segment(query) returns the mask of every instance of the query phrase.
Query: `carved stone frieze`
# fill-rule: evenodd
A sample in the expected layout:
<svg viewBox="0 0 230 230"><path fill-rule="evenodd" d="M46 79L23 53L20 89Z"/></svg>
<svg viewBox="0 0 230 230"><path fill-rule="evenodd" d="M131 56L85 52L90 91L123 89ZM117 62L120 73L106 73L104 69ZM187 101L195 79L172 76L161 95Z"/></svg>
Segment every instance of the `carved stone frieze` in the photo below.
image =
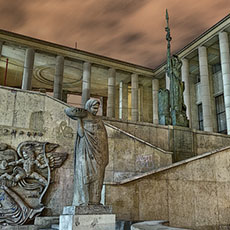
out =
<svg viewBox="0 0 230 230"><path fill-rule="evenodd" d="M67 157L67 153L55 152L59 145L46 142L30 141L26 141L19 144L16 150L15 150L4 143L0 144L0 225L23 225L34 218L41 213L44 208L43 198L49 186L51 179L51 171L61 166Z"/></svg>

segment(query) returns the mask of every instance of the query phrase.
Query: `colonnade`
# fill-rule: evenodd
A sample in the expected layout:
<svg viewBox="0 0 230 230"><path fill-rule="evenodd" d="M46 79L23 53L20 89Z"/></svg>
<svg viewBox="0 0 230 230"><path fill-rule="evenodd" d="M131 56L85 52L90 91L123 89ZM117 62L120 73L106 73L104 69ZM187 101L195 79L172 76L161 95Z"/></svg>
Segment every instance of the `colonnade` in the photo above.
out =
<svg viewBox="0 0 230 230"><path fill-rule="evenodd" d="M223 32L219 33L219 39L220 53L221 65L223 81L224 100L225 104L225 108L227 127L227 134L230 134L230 61L229 42L228 35L226 32Z"/></svg>
<svg viewBox="0 0 230 230"><path fill-rule="evenodd" d="M119 110L117 114L120 119L128 120L129 115L127 114L131 113L131 120L135 122L138 121L140 116L139 111L140 111L139 104L140 103L139 98L140 97L139 92L139 75L136 73L126 73L130 75L131 89L131 106L132 107L128 108L128 91L129 85L127 82L121 81L117 84L116 81L117 70L114 68L108 68L108 82L107 107L107 117L115 118L116 112L116 100L118 99ZM54 76L53 95L55 99L64 100L65 95L63 93L63 82L64 66L65 58L59 54L56 58L55 72ZM32 48L26 49L24 64L22 86L21 88L24 90L32 90L33 67L34 69L35 50ZM83 108L85 104L90 97L91 93L91 75L92 63L86 62L82 62L82 97L81 104ZM157 101L154 101L153 117L154 123L158 124L158 108ZM158 80L153 80L153 92L154 94L153 98L157 99L157 92L159 89L159 84Z"/></svg>
<svg viewBox="0 0 230 230"><path fill-rule="evenodd" d="M129 112L128 109L128 83L123 81L117 82L117 69L108 67L108 74L107 115L109 117L114 118L116 113L120 119L127 120ZM208 58L208 51L204 44L197 48L198 53L200 81L201 97L203 116L203 127L205 131L214 131L214 115L211 106L213 98L212 98L210 86L210 78ZM218 35L219 41L221 66L223 81L223 89L225 108L228 135L230 132L230 58L228 33L224 32L220 32ZM139 76L137 73L130 73L131 91L131 107L129 108L131 111L131 120L135 122L139 120L140 116L139 95L140 91ZM31 90L35 52L33 48L28 48L25 55L24 68L23 74L22 89L27 90ZM189 79L189 61L185 56L182 60L183 63L182 68L182 79L185 85L184 98L184 102L187 108L187 116L191 121L191 112L192 108L190 90L191 86L191 82ZM54 97L62 100L62 93L64 66L64 62L65 60L63 56L56 56L56 63L54 79ZM92 63L87 62L83 62L82 83L82 107L85 103L90 97L91 85L91 73ZM154 78L152 81L152 120L154 124L158 124L158 103L159 79ZM166 84L166 88L169 88L170 83L169 78L165 75ZM119 106L118 113L115 112L117 103ZM0 43L0 49L2 46Z"/></svg>

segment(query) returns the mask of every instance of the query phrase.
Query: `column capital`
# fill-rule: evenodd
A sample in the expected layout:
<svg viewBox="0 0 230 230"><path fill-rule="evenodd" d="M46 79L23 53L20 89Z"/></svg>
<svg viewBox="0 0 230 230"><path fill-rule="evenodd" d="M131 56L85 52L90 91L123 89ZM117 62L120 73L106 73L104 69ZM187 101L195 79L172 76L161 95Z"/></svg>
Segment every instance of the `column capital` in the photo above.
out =
<svg viewBox="0 0 230 230"><path fill-rule="evenodd" d="M223 35L227 35L229 34L225 31L221 31L217 34L220 36Z"/></svg>
<svg viewBox="0 0 230 230"><path fill-rule="evenodd" d="M184 58L181 59L182 63L188 63L190 61L188 59L184 57Z"/></svg>
<svg viewBox="0 0 230 230"><path fill-rule="evenodd" d="M116 74L116 69L112 67L108 69L109 76L112 76Z"/></svg>
<svg viewBox="0 0 230 230"><path fill-rule="evenodd" d="M207 47L206 47L203 45L202 45L198 47L198 52L206 51L207 53Z"/></svg>
<svg viewBox="0 0 230 230"><path fill-rule="evenodd" d="M57 55L56 58L57 59L63 60L62 59L64 60L65 59L63 55Z"/></svg>

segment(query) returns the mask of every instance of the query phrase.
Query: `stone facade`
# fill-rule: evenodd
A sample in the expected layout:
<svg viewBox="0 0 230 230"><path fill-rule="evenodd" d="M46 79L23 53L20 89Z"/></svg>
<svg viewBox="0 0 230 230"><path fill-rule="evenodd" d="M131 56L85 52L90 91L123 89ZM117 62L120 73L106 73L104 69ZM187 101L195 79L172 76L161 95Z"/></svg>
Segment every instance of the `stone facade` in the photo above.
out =
<svg viewBox="0 0 230 230"><path fill-rule="evenodd" d="M150 179L146 178L120 185L113 184L118 183L133 176L140 176L144 173L151 174L151 170L159 170L160 167L170 167L172 157L170 152L177 149L176 153L185 152L192 152L196 156L208 151L213 151L218 148L229 145L229 136L193 130L188 128L155 125L151 124L136 122L123 122L118 120L103 118L107 129L109 140L110 162L106 170L106 190L104 193L104 198L106 204L112 204L119 219L132 220L168 219L173 221L174 217L170 219L168 207L168 190L172 188L172 194L177 194L178 189L182 191L181 197L174 198L179 202L183 195L187 194L184 199L190 200L189 195L193 190L191 189L194 173L205 173L199 181L207 181L207 189L214 184L213 178L208 179L213 175L209 171L218 170L222 171L217 176L227 178L227 174L222 176L222 172L227 173L227 166L221 167L215 163L221 161L225 165L228 161L228 151L224 150L219 155L215 154L207 159L216 157L212 164L206 163L202 165L206 158L200 159L187 164L199 164L198 169L187 172L187 165L182 163L180 167L168 169L170 172L174 170L180 170L177 174L179 178L186 174L190 178L189 183L188 194L183 190L187 188L175 181L168 183L168 174L163 171L148 177L156 179ZM0 87L1 102L0 113L0 128L1 142L6 143L11 146L16 147L20 143L26 140L57 143L61 146L63 151L68 153L68 157L61 168L57 168L48 192L43 202L48 206L42 215L54 216L59 215L62 211L63 207L71 204L73 184L73 152L75 137L76 122L69 119L64 113L64 109L68 105L44 94ZM174 225L178 226L182 223L186 227L182 222L171 222ZM182 204L181 208L185 207L187 210L187 204ZM186 176L180 183L185 183ZM198 181L196 186L202 183ZM177 210L171 210L172 214ZM213 200L218 199L214 196ZM224 184L219 186L228 186Z"/></svg>
<svg viewBox="0 0 230 230"><path fill-rule="evenodd" d="M198 155L202 154L208 151L212 151L230 145L230 137L227 135L217 133L205 132L194 129L182 127L174 126L167 126L157 125L141 122L126 122L112 119L104 118L105 121L114 126L119 128L124 131L133 135L138 138L140 138L145 141L166 151L173 152L173 160L174 162Z"/></svg>
<svg viewBox="0 0 230 230"><path fill-rule="evenodd" d="M230 177L229 173L230 151L229 147L221 150L210 152L170 166L160 170L148 173L144 176L137 177L114 184L106 185L106 196L107 204L112 205L118 219L134 220L138 221L149 220L168 220L170 226L202 230L211 229L228 229L230 225L229 198L229 189Z"/></svg>
<svg viewBox="0 0 230 230"><path fill-rule="evenodd" d="M1 102L0 111L0 130L1 142L9 145L15 148L23 141L35 141L57 143L61 146L59 151L67 152L68 156L62 167L57 169L53 175L49 190L44 198L44 202L47 206L42 215L59 215L62 211L63 207L71 204L72 200L73 182L73 157L76 125L76 121L71 120L64 114L64 110L67 106L66 104L45 94L20 90L9 88L0 87ZM131 135L125 132L121 133L119 130L112 128L108 123L107 128L109 139L109 147L110 159L109 164L106 170L106 181L109 183L135 175L143 173L150 170L171 164L172 160L171 153L168 153L161 149Z"/></svg>

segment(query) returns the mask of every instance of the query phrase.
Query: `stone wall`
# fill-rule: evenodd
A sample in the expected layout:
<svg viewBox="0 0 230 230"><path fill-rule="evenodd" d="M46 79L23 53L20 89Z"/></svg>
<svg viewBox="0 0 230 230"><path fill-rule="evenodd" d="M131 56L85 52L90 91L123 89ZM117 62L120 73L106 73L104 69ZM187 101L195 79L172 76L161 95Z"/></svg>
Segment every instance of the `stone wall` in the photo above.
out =
<svg viewBox="0 0 230 230"><path fill-rule="evenodd" d="M145 220L169 220L169 226L182 227L194 229L229 229L230 225L230 169L230 146L219 151L211 152L195 157L191 159L176 163L164 169L149 173L144 176L140 176L129 180L121 181L116 184L106 186L106 203L112 205L118 219L142 221Z"/></svg>
<svg viewBox="0 0 230 230"><path fill-rule="evenodd" d="M222 134L216 133L206 132L184 127L174 126L169 126L155 125L150 123L138 122L126 122L112 119L104 118L107 122L135 136L140 138L149 143L163 149L164 150L174 152L173 161L176 162L182 160L187 159L194 156L223 147L230 145L230 136Z"/></svg>
<svg viewBox="0 0 230 230"><path fill-rule="evenodd" d="M109 143L109 152L110 158L109 163L106 169L105 181L108 182L118 181L125 178L128 178L135 175L141 174L145 172L165 166L172 164L172 153L163 151L160 149L155 147L150 144L143 141L142 140L130 135L122 130L116 129L115 130L112 126L108 126L105 122L108 135Z"/></svg>
<svg viewBox="0 0 230 230"><path fill-rule="evenodd" d="M1 142L6 143L15 149L19 143L27 140L46 141L60 144L60 150L68 153L68 157L63 166L55 170L49 190L43 202L48 206L43 215L57 215L61 213L63 206L70 205L72 200L72 195L73 179L73 156L76 127L76 121L70 120L64 113L64 108L68 105L53 98L41 93L24 91L10 88L0 87L0 96L1 100L0 113L0 130ZM143 123L122 122L122 121L103 118L106 124L109 138L110 162L106 170L106 181L108 185L118 181L145 173L157 168L171 164L171 155L167 150L177 149L177 152L190 151L194 154L201 154L202 152L229 145L229 137L225 135L207 133L184 128L168 126L162 126ZM117 217L127 219L140 219L144 218L151 213L149 209L137 202L139 187L133 181L125 185L119 186L119 193L124 200L116 196L112 197L115 190L117 193L117 187L107 187L107 195L106 202L114 204L115 211L120 213ZM147 198L147 193L157 192L165 194L166 179L163 183L154 181L143 183L143 196ZM157 210L152 212L159 216L166 217L163 211L165 202L163 195L155 203ZM136 188L133 191L133 182Z"/></svg>
<svg viewBox="0 0 230 230"><path fill-rule="evenodd" d="M24 91L12 88L0 87L0 96L1 100L0 111L0 132L1 142L7 144L13 148L16 149L19 144L24 141L38 141L56 143L60 145L60 151L68 152L68 157L63 166L55 170L53 174L53 179L48 192L45 197L44 202L47 206L46 210L43 214L50 215L57 215L61 213L63 206L71 205L72 197L73 177L73 157L76 128L76 121L69 119L64 113L64 109L68 105L42 93ZM110 162L106 170L106 181L111 182L149 171L155 168L168 165L172 162L170 153L166 153L160 149L153 146L125 133L111 127L107 126L109 141Z"/></svg>

